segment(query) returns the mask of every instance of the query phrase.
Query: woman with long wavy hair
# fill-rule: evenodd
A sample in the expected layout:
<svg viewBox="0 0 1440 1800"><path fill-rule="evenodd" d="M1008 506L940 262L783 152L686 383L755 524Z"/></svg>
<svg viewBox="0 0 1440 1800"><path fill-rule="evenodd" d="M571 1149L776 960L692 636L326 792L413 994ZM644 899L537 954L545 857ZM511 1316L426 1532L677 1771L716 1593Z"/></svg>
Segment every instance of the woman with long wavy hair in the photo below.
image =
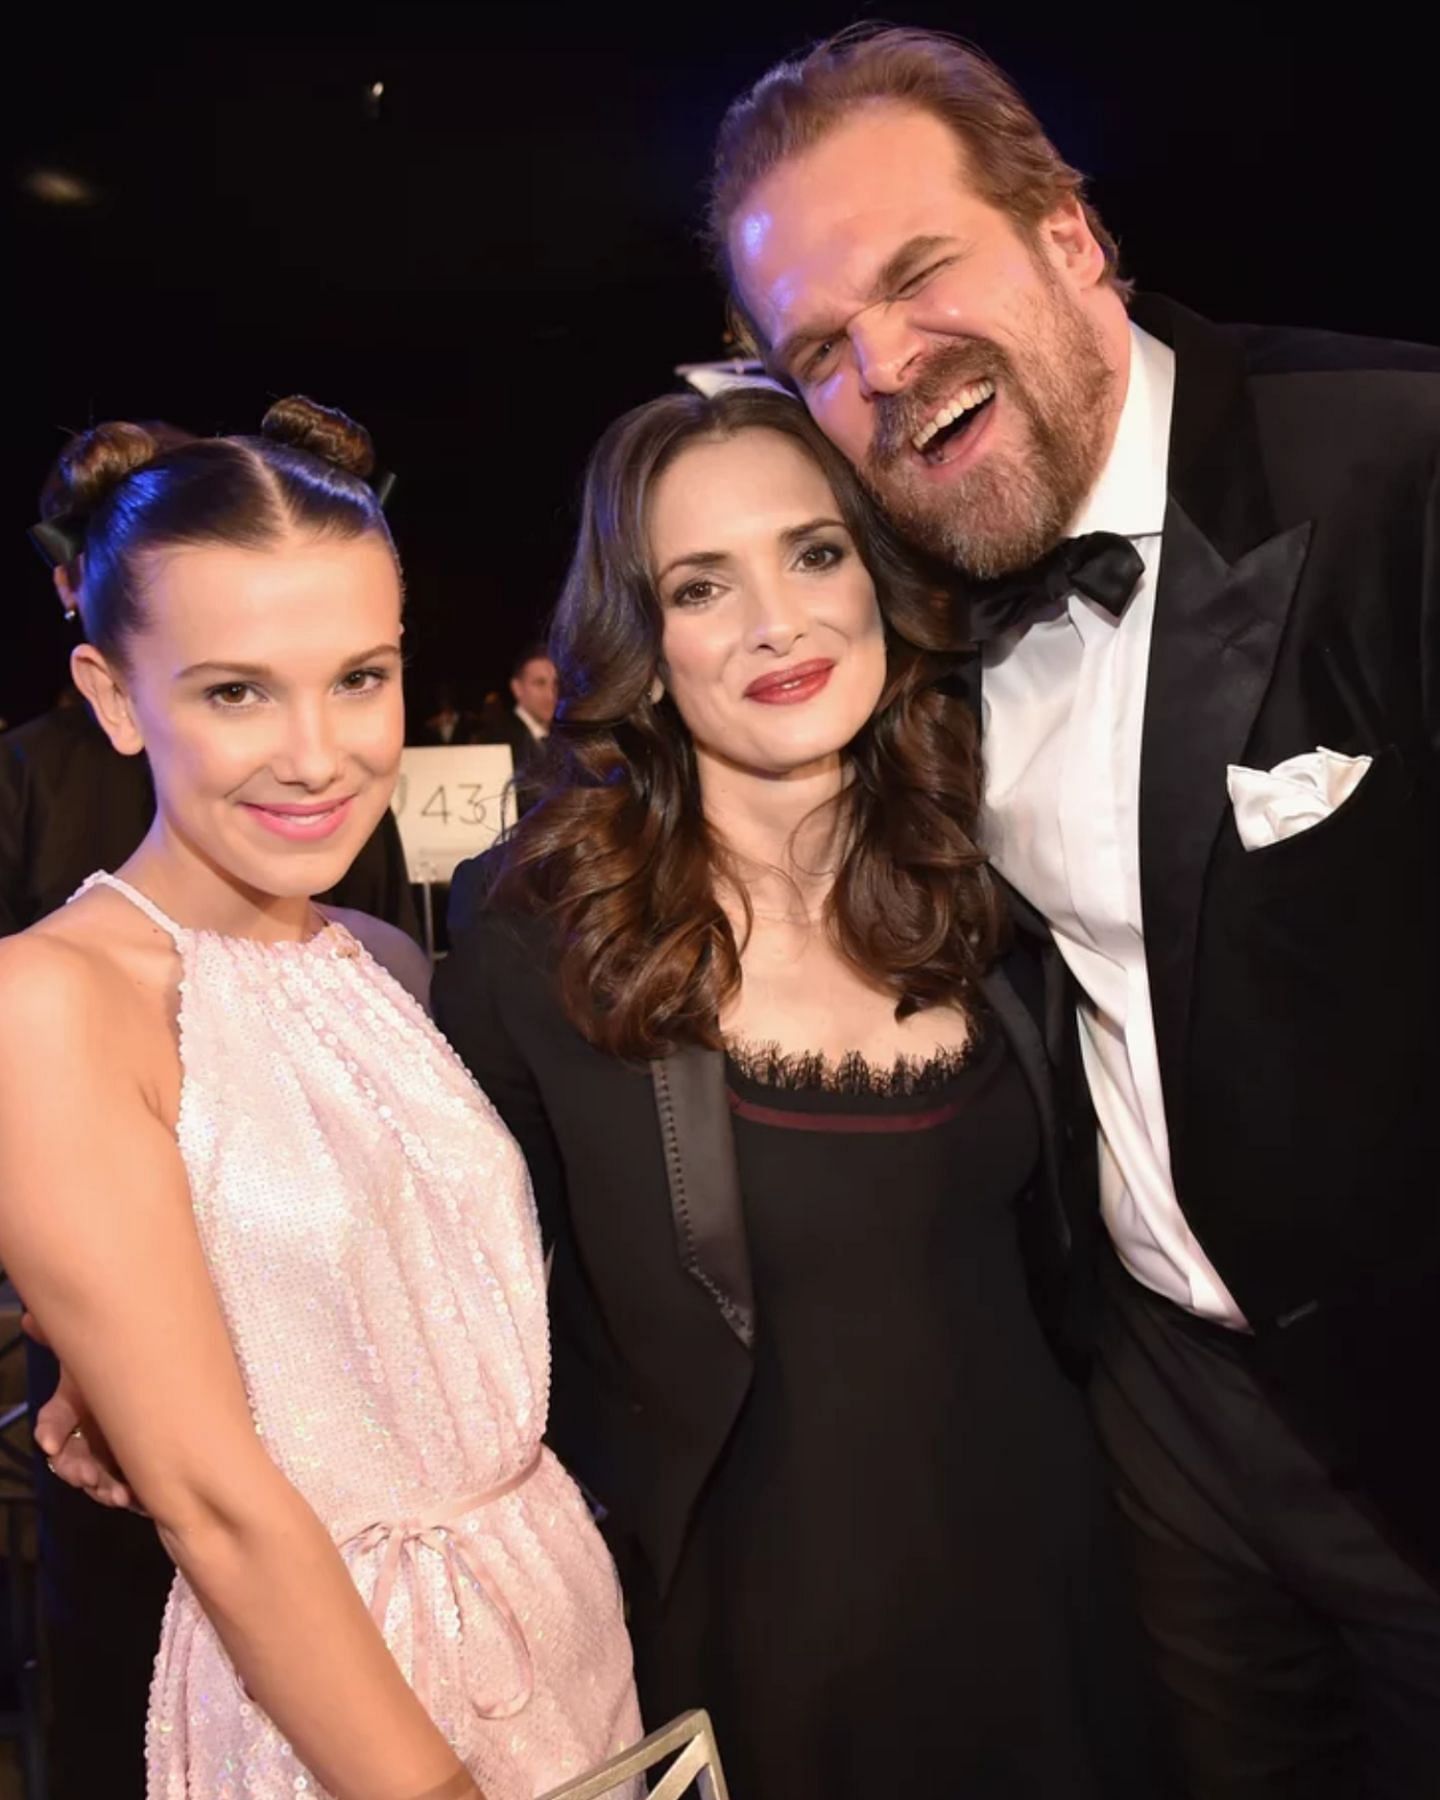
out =
<svg viewBox="0 0 1440 1800"><path fill-rule="evenodd" d="M999 963L1000 899L974 839L981 775L972 711L947 690L945 598L896 542L803 409L777 392L754 388L653 401L611 427L591 460L578 545L552 631L562 691L547 792L495 855L461 872L452 906L453 951L437 976L437 1015L526 1150L553 1256L554 1444L587 1486L623 1571L643 1706L652 1721L691 1704L712 1709L736 1792L750 1800L891 1793L1066 1797L1153 1794L1138 1733L1131 1644L1083 1409L1036 1320L1020 1246L1026 1216L1059 1203L1040 1035L1006 971L1033 986L1020 951Z"/></svg>

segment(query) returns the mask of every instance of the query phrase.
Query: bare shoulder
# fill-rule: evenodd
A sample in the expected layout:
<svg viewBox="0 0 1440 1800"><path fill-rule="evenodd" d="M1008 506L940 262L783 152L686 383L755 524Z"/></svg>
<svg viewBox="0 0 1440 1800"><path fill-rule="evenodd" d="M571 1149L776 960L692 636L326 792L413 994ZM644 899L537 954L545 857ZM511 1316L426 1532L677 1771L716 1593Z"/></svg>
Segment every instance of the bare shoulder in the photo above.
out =
<svg viewBox="0 0 1440 1800"><path fill-rule="evenodd" d="M365 913L346 908L326 905L325 915L348 929L378 963L428 1010L432 972L428 957L409 935L396 926Z"/></svg>
<svg viewBox="0 0 1440 1800"><path fill-rule="evenodd" d="M38 928L0 941L0 1063L5 1079L26 1082L47 1078L57 1061L72 1059L85 1044L96 1044L97 1032L107 1035L115 1023L117 1006L124 1010L128 1001L117 964L75 934Z"/></svg>
<svg viewBox="0 0 1440 1800"><path fill-rule="evenodd" d="M51 1078L58 1062L70 1076L90 1066L142 1080L163 1069L172 1046L171 1017L178 968L172 944L132 907L107 893L96 892L51 915L23 933L0 941L0 1057L9 1079L27 1084Z"/></svg>
<svg viewBox="0 0 1440 1800"><path fill-rule="evenodd" d="M48 996L56 1007L74 1006L103 983L103 966L70 936L38 927L0 940L0 992L4 993L5 1005L0 1011L0 1025L9 1020L18 1008L36 1006Z"/></svg>

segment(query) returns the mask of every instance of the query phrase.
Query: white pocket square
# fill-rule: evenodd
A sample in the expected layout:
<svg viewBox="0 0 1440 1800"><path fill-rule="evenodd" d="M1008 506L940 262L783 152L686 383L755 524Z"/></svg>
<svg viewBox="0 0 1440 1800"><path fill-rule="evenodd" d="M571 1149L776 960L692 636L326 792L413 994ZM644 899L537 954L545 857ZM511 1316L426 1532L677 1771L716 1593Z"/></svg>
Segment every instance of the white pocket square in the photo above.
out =
<svg viewBox="0 0 1440 1800"><path fill-rule="evenodd" d="M1235 765L1227 766L1227 785L1241 842L1247 851L1264 848L1301 833L1328 817L1354 792L1372 764L1371 756L1348 757L1323 748L1287 759L1268 772Z"/></svg>

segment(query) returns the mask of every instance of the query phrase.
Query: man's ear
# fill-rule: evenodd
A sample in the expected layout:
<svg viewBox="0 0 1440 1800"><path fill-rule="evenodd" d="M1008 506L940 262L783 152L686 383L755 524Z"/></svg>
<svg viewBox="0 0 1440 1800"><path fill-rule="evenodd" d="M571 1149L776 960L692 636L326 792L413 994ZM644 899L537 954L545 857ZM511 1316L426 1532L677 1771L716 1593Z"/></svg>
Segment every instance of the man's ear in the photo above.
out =
<svg viewBox="0 0 1440 1800"><path fill-rule="evenodd" d="M1041 254L1065 283L1078 293L1087 292L1104 280L1106 273L1105 253L1095 236L1080 200L1072 194L1043 218L1034 229Z"/></svg>

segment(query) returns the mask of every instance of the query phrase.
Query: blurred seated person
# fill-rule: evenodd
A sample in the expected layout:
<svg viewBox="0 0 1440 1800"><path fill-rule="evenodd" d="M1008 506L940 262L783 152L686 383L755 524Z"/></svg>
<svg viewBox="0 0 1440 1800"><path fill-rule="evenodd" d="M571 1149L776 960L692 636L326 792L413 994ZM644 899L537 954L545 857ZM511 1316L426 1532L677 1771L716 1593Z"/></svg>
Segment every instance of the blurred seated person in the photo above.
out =
<svg viewBox="0 0 1440 1800"><path fill-rule="evenodd" d="M489 717L490 728L486 741L507 744L511 749L517 812L523 814L538 797L537 777L542 758L541 754L555 716L558 697L558 673L545 644L537 641L525 646L512 664L509 686L513 706Z"/></svg>
<svg viewBox="0 0 1440 1800"><path fill-rule="evenodd" d="M453 683L447 682L437 687L435 710L418 725L410 741L417 747L441 747L489 741L482 716L461 706L458 691Z"/></svg>
<svg viewBox="0 0 1440 1800"><path fill-rule="evenodd" d="M557 670L545 644L537 642L525 647L512 665L509 686L514 705L506 716L503 741L510 743L517 777L538 760L539 748L548 737L555 714L558 696Z"/></svg>

